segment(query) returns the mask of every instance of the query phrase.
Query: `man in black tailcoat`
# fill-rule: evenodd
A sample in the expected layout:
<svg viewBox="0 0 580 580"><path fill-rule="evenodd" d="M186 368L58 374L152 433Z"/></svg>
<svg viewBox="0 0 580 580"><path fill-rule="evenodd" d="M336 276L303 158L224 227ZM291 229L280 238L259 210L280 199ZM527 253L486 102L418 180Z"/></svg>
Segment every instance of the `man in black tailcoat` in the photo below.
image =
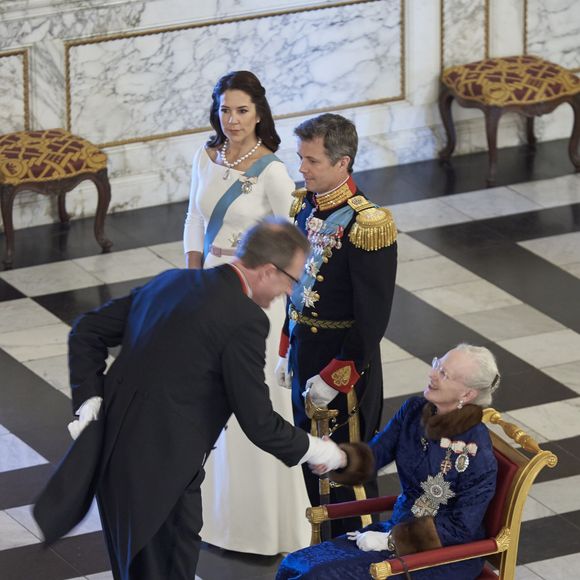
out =
<svg viewBox="0 0 580 580"><path fill-rule="evenodd" d="M260 307L267 307L275 297L291 291L294 279L300 275L309 249L307 239L290 223L272 218L253 227L240 242L234 263L206 270L170 270L159 275L144 286L81 317L74 326L69 337L69 358L73 405L79 416L68 428L82 442L84 428L102 421L103 440L96 484L97 499L115 579L129 580L194 580L202 523L200 485L204 476L203 465L218 436L233 412L250 441L290 466L304 462L330 469L345 465L345 454L334 443L314 438L283 420L272 408L264 378L265 341L269 330L268 318ZM122 349L109 371L105 373L108 349L120 345ZM51 501L43 501L36 517L45 522L50 515ZM59 474L63 480L75 476L65 470Z"/></svg>
<svg viewBox="0 0 580 580"><path fill-rule="evenodd" d="M301 278L290 296L288 314L281 341L277 375L281 386L291 387L295 424L307 430L311 426L305 411L304 390L308 391L314 405L340 410L331 438L337 442L347 442L359 423L361 441L369 441L379 429L383 399L382 371L379 345L387 327L394 293L397 259L396 228L390 211L371 203L358 188L351 174L358 144L356 129L352 122L337 114L324 114L304 122L296 128L300 166L306 187L295 192L291 212L297 225L307 236L311 244L311 251ZM320 504L318 478L309 471L303 470L311 504ZM352 489L343 487L331 489L331 502L354 500ZM360 527L360 520L344 523L332 522L332 536ZM354 388L359 405L348 409L347 395ZM367 498L377 496L377 485L375 480L366 485Z"/></svg>

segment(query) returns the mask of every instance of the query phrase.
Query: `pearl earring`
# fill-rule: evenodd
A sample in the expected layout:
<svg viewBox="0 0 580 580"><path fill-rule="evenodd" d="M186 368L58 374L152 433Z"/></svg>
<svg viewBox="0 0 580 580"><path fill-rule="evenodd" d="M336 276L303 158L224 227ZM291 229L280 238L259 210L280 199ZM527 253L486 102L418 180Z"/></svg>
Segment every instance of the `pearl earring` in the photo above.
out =
<svg viewBox="0 0 580 580"><path fill-rule="evenodd" d="M464 401L462 399L460 400L459 401L457 405L457 409L462 409L464 405Z"/></svg>

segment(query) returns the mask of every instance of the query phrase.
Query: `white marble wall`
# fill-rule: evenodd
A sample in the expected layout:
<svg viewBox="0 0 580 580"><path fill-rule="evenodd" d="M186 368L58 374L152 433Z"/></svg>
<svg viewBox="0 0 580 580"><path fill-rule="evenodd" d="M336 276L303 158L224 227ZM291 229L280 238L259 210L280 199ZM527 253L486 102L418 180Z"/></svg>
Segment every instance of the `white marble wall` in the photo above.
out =
<svg viewBox="0 0 580 580"><path fill-rule="evenodd" d="M65 72L66 41L70 65L70 129L100 144L186 130L202 131L158 140L107 147L113 192L111 212L187 199L189 183L189 164L193 150L207 138L207 115L212 85L221 74L240 67L254 70L266 86L274 114L294 116L276 122L283 143L279 154L287 163L294 177L298 178L292 128L317 108L334 107L357 124L361 139L356 168L363 169L433 158L441 146L443 133L437 107L442 31L444 35L444 66L484 57L484 0L441 0L445 6L444 31L440 29L440 0L378 0L339 6L332 0L206 0L1 0L0 5L0 133L23 129L22 70L20 57L2 57L1 53L28 47L30 55L31 128L65 127L67 122L67 92ZM528 43L530 51L572 67L580 66L577 41L580 5L576 0L529 0ZM490 55L517 54L523 52L523 0L490 0ZM479 111L455 108L458 137L457 154L486 149L483 118ZM18 197L14 214L16 228L57 220L53 201L33 194ZM572 112L563 107L537 121L539 138L545 140L570 136ZM84 184L68 197L68 207L75 217L93 215L96 196L92 184ZM517 117L508 115L500 123L499 145L508 146L522 142L522 125ZM88 40L121 33L120 38L90 44ZM170 27L177 28L156 34L141 33ZM404 56L401 51L402 23L405 36Z"/></svg>

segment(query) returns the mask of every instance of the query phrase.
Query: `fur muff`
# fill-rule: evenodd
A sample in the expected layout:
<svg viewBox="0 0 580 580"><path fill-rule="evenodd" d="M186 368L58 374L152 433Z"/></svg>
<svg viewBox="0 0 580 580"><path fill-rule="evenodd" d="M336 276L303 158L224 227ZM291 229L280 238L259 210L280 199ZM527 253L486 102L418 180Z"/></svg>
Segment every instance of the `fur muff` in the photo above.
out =
<svg viewBox="0 0 580 580"><path fill-rule="evenodd" d="M391 537L396 548L397 555L401 556L438 548L442 547L433 518L429 516L425 516L397 524L393 527Z"/></svg>
<svg viewBox="0 0 580 580"><path fill-rule="evenodd" d="M331 480L337 483L345 485L356 485L364 483L372 478L376 472L374 455L369 446L365 443L343 443L338 446L347 454L347 466L343 469L331 472L329 476Z"/></svg>
<svg viewBox="0 0 580 580"><path fill-rule="evenodd" d="M422 421L427 437L435 440L444 437L453 437L459 433L463 433L477 424L481 422L483 414L482 408L474 404L469 404L460 409L456 409L448 413L440 415L436 414L435 406L431 403L426 403L422 411Z"/></svg>

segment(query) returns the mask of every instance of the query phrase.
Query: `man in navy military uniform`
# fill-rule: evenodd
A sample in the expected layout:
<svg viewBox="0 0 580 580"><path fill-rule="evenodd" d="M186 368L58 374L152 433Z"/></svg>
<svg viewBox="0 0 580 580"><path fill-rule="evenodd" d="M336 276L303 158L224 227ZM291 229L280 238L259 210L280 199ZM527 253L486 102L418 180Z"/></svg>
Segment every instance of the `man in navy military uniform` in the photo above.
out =
<svg viewBox="0 0 580 580"><path fill-rule="evenodd" d="M324 114L301 123L296 129L300 167L307 188L295 192L290 216L310 240L311 250L302 277L289 299L288 314L281 340L277 377L282 386L291 387L295 424L308 430L311 423L305 412L304 390L308 391L315 406L339 409L339 415L331 428L333 441L349 442L349 432L356 437L354 425L358 419L361 440L369 441L380 427L383 396L382 373L379 344L387 328L394 291L397 260L396 228L390 211L376 206L361 193L351 175L358 144L356 128L352 122L337 114ZM311 504L318 505L320 500L317 477L305 469L304 475ZM354 500L352 488L331 488L331 502ZM333 521L333 536L359 526L360 522L353 521L342 526ZM355 408L348 408L347 395L353 389L359 402ZM366 485L367 497L377 496L377 484L375 480Z"/></svg>

